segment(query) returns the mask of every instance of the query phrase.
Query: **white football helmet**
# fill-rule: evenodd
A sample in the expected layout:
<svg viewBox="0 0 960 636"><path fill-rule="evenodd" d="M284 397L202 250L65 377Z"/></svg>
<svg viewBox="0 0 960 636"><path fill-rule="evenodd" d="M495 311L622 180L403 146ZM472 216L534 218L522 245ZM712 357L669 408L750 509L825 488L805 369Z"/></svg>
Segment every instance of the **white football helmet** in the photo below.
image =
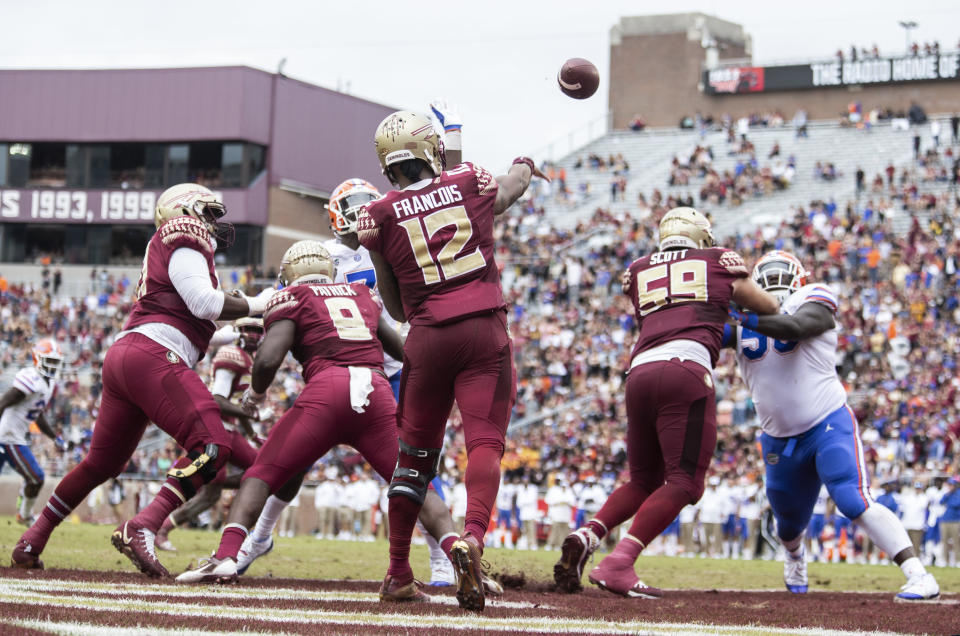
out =
<svg viewBox="0 0 960 636"><path fill-rule="evenodd" d="M235 230L232 224L218 221L226 214L226 208L207 187L193 183L183 183L168 188L158 198L154 214L155 227L159 229L166 221L183 216L190 216L203 222L212 236L216 238L218 245L226 248L233 243Z"/></svg>
<svg viewBox="0 0 960 636"><path fill-rule="evenodd" d="M763 289L776 297L781 304L791 295L806 284L808 273L798 258L786 251L776 250L767 253L757 262L752 271L752 279Z"/></svg>
<svg viewBox="0 0 960 636"><path fill-rule="evenodd" d="M40 375L51 380L57 378L63 365L64 357L61 349L58 343L54 340L50 338L45 338L36 342L31 351L33 362L35 367Z"/></svg>
<svg viewBox="0 0 960 636"><path fill-rule="evenodd" d="M356 232L357 216L360 210L368 203L381 197L380 192L370 183L362 179L354 178L345 181L338 185L331 196L328 206L331 228L337 237Z"/></svg>

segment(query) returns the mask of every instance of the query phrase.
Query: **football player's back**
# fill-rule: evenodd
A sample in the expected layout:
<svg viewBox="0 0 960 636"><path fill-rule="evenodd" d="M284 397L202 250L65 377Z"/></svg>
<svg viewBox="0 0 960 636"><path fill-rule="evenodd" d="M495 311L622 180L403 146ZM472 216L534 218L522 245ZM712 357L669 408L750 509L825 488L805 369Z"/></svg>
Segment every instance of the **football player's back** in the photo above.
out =
<svg viewBox="0 0 960 636"><path fill-rule="evenodd" d="M433 179L421 181L402 190L395 190L368 206L367 213L382 225L385 236L383 255L391 264L399 286L408 320L412 323L440 324L505 307L494 255L493 221L497 185L491 174L479 166L465 162Z"/></svg>

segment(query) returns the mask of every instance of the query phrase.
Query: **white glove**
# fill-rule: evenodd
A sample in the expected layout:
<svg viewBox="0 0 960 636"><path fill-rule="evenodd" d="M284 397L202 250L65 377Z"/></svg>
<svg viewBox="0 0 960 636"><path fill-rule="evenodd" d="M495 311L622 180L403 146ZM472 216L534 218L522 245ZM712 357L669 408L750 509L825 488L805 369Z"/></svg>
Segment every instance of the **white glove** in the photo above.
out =
<svg viewBox="0 0 960 636"><path fill-rule="evenodd" d="M456 106L448 103L442 98L435 98L429 105L431 112L445 132L456 131L460 131L462 127L462 118Z"/></svg>
<svg viewBox="0 0 960 636"><path fill-rule="evenodd" d="M251 388L253 387L248 387L244 392L241 399L241 407L246 414L252 419L256 421L260 419L259 414L259 408L265 400L266 393L258 393Z"/></svg>
<svg viewBox="0 0 960 636"><path fill-rule="evenodd" d="M267 305L277 290L273 288L267 288L260 292L257 296L251 297L247 296L246 298L249 308L248 315L252 316L263 315Z"/></svg>

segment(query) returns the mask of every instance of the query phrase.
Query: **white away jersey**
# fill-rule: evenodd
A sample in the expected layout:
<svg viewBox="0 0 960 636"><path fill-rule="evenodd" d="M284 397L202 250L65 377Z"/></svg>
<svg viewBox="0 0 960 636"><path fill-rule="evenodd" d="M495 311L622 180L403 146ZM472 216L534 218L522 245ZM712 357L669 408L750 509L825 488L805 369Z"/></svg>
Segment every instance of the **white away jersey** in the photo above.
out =
<svg viewBox="0 0 960 636"><path fill-rule="evenodd" d="M0 443L4 444L25 445L29 444L29 424L34 421L52 401L56 391L56 383L41 376L34 367L28 367L19 371L14 378L12 386L24 394L24 400L5 409L0 417Z"/></svg>
<svg viewBox="0 0 960 636"><path fill-rule="evenodd" d="M838 331L837 326L817 336L800 341L782 342L741 327L737 332L737 360L741 376L751 391L764 432L775 437L791 437L805 432L819 423L828 415L846 403L846 393L835 371L835 365ZM836 296L826 285L811 284L803 287L787 298L780 311L791 316L806 302L817 302L826 306L834 313L837 308Z"/></svg>
<svg viewBox="0 0 960 636"><path fill-rule="evenodd" d="M367 249L361 246L356 250L351 249L336 239L331 239L324 242L323 246L329 251L336 267L335 283L363 281L370 288L376 290L376 273ZM389 379L402 368L402 362L394 359L384 352L384 372ZM385 307L382 311L382 315L394 330L399 330L400 324L391 317Z"/></svg>

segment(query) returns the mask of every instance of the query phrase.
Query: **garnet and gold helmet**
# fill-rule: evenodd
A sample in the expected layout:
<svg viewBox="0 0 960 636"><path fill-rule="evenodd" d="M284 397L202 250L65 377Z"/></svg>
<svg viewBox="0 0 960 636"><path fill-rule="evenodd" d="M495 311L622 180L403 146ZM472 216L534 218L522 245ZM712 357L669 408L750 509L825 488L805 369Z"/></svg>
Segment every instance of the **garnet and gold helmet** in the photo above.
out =
<svg viewBox="0 0 960 636"><path fill-rule="evenodd" d="M371 201L379 199L381 195L373 185L363 179L356 178L345 181L338 185L331 196L328 206L331 228L337 237L356 232L357 216L362 207Z"/></svg>
<svg viewBox="0 0 960 636"><path fill-rule="evenodd" d="M661 220L659 227L660 232L659 243L660 250L684 248L697 249L711 247L715 244L710 221L701 212L689 207L677 207L667 212Z"/></svg>
<svg viewBox="0 0 960 636"><path fill-rule="evenodd" d="M233 243L234 229L232 224L218 221L226 214L226 209L222 202L206 187L195 183L183 183L168 188L158 198L154 215L155 227L159 229L166 221L187 215L201 221L222 246L228 246Z"/></svg>
<svg viewBox="0 0 960 636"><path fill-rule="evenodd" d="M384 175L393 181L388 166L412 159L421 159L429 166L435 176L439 176L444 169L445 163L443 143L431 120L427 115L411 111L398 111L385 118L379 125L375 134L375 147Z"/></svg>
<svg viewBox="0 0 960 636"><path fill-rule="evenodd" d="M787 298L806 284L808 273L798 258L789 252L778 250L767 253L757 262L752 271L752 279L762 288L776 297L782 303Z"/></svg>
<svg viewBox="0 0 960 636"><path fill-rule="evenodd" d="M249 353L252 353L256 351L264 335L264 327L262 318L243 317L236 320L234 324L240 334L239 341L240 347Z"/></svg>
<svg viewBox="0 0 960 636"><path fill-rule="evenodd" d="M336 272L336 267L328 251L321 242L313 240L303 240L295 243L286 251L282 259L279 275L279 281L285 287L307 278L321 282L333 282Z"/></svg>

